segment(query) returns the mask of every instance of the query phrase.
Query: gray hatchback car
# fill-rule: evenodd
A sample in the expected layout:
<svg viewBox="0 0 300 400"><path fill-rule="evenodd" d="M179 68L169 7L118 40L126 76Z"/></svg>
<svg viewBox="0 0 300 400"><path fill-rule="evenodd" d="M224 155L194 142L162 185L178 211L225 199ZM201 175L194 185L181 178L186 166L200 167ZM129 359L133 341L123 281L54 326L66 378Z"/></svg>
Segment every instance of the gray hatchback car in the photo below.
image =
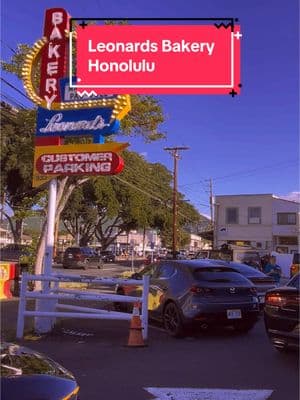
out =
<svg viewBox="0 0 300 400"><path fill-rule="evenodd" d="M186 326L196 322L205 327L212 325L231 325L241 332L247 332L253 327L257 320L259 313L259 304L256 289L252 283L245 277L232 268L199 260L163 260L157 265L150 265L137 274L134 274L134 278L138 278L145 274L150 275L149 317L162 321L165 329L171 336L178 337L183 335ZM138 295L142 288L123 285L117 287L117 293L127 295Z"/></svg>

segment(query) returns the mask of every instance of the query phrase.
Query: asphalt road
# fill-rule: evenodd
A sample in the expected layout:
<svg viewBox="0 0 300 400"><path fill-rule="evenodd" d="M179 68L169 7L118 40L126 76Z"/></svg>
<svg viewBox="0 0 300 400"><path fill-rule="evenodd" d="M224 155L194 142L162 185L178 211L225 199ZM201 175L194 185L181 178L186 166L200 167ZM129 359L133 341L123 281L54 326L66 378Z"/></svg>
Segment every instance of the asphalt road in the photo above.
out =
<svg viewBox="0 0 300 400"><path fill-rule="evenodd" d="M80 400L102 399L109 400L129 399L134 400L145 400L155 398L143 388L149 387L172 388L180 388L257 390L268 389L273 391L270 400L299 400L298 364L298 353L282 354L273 349L265 333L262 318L249 334L240 335L231 330L223 330L204 332L191 332L189 336L183 339L172 339L158 326L149 327L148 348L126 348L129 330L129 322L96 320L62 320L54 333L39 340L24 340L22 344L45 353L62 364L74 373L80 386ZM101 271L101 276L114 276L117 268L123 268L112 265L105 265L106 270ZM172 390L168 389L164 399L173 400L183 400L183 397L171 396ZM188 398L192 400L209 400L213 397L194 396ZM98 270L88 270L92 274L99 274ZM221 399L232 400L232 397L225 396ZM63 271L74 274L74 270ZM87 333L92 336L82 336ZM253 397L244 397L249 400Z"/></svg>
<svg viewBox="0 0 300 400"><path fill-rule="evenodd" d="M237 334L229 330L201 333L182 339L169 338L159 327L149 329L149 346L144 348L131 348L125 347L128 335L128 323L116 321L65 320L55 334L39 341L24 341L27 346L46 353L51 357L60 362L74 373L81 387L80 400L104 399L109 400L126 399L137 400L152 399L152 395L145 391L144 387L239 389L267 389L274 390L269 400L298 400L298 358L296 353L281 354L272 347L267 338L261 320L252 331L245 335ZM89 337L76 336L83 333L89 333L94 335ZM203 400L196 396L193 400Z"/></svg>

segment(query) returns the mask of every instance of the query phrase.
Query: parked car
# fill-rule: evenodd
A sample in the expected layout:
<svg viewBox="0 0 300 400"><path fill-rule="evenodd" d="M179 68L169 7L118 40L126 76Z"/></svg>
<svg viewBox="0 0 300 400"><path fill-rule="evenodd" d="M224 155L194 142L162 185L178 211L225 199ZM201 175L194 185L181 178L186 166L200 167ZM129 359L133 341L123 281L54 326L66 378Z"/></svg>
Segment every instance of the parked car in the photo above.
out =
<svg viewBox="0 0 300 400"><path fill-rule="evenodd" d="M108 262L114 263L115 261L115 256L112 251L104 250L106 251L101 251L100 254L102 258L102 261L106 263L110 263Z"/></svg>
<svg viewBox="0 0 300 400"><path fill-rule="evenodd" d="M1 398L4 400L62 400L76 400L79 391L79 387L72 373L56 362L42 354L25 347L10 343L3 343L1 346Z"/></svg>
<svg viewBox="0 0 300 400"><path fill-rule="evenodd" d="M273 278L256 269L256 268L242 263L232 262L228 262L220 260L209 260L210 262L228 266L234 269L243 275L253 283L256 288L259 301L261 308L262 308L265 302L265 295L267 291L276 287L276 285Z"/></svg>
<svg viewBox="0 0 300 400"><path fill-rule="evenodd" d="M178 337L183 335L186 326L197 323L204 327L217 324L234 326L238 331L247 332L253 327L257 320L259 313L259 306L256 289L250 281L232 268L226 266L204 262L200 260L163 260L158 264L147 265L142 271L133 275L134 279L141 278L145 274L150 275L149 304L149 317L163 322L164 327L171 336ZM141 287L119 285L116 289L117 294L132 295L140 295ZM116 304L118 310L118 305L126 303Z"/></svg>
<svg viewBox="0 0 300 400"><path fill-rule="evenodd" d="M65 250L63 261L63 268L67 269L68 268L81 268L85 269L90 268L96 268L100 269L103 265L103 262L101 256L97 254L95 250L91 248L87 247L70 247Z"/></svg>
<svg viewBox="0 0 300 400"><path fill-rule="evenodd" d="M300 253L294 253L292 263L290 267L290 277L294 276L295 275L300 272Z"/></svg>
<svg viewBox="0 0 300 400"><path fill-rule="evenodd" d="M299 323L300 325L299 317L300 295L300 274L298 273L284 286L268 291L266 295L264 313L264 318L266 331L274 347L280 351L285 351L290 348L299 349Z"/></svg>

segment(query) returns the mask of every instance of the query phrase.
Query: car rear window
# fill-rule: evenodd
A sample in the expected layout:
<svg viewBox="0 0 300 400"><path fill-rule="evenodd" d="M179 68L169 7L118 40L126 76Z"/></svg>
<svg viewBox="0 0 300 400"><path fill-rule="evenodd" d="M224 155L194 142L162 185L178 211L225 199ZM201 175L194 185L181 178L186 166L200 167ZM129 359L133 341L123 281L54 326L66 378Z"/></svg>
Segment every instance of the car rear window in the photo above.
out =
<svg viewBox="0 0 300 400"><path fill-rule="evenodd" d="M193 274L195 279L200 281L209 282L225 282L223 283L232 282L241 282L245 283L249 281L238 272L232 269L219 267L206 267L204 268L200 268L195 270Z"/></svg>
<svg viewBox="0 0 300 400"><path fill-rule="evenodd" d="M235 269L239 272L248 277L263 277L266 275L253 267L249 266L245 264L239 263L235 263L231 262L230 265L233 269Z"/></svg>

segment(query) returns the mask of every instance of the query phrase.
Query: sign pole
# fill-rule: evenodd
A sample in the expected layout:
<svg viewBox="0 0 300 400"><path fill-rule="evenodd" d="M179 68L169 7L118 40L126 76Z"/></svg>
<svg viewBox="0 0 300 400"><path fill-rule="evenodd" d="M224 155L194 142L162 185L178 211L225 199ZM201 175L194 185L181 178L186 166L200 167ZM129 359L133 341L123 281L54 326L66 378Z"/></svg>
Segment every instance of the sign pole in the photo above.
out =
<svg viewBox="0 0 300 400"><path fill-rule="evenodd" d="M52 274L52 265L53 253L54 241L55 219L56 204L57 190L57 179L55 178L49 182L48 214L47 217L47 230L45 248L44 266L43 273L44 275L48 276ZM35 331L40 334L50 332L56 320L52 318L44 318L35 317ZM36 311L46 311L48 312L55 311L56 300L36 300ZM42 281L42 292L45 293L50 292L50 283L46 281Z"/></svg>

